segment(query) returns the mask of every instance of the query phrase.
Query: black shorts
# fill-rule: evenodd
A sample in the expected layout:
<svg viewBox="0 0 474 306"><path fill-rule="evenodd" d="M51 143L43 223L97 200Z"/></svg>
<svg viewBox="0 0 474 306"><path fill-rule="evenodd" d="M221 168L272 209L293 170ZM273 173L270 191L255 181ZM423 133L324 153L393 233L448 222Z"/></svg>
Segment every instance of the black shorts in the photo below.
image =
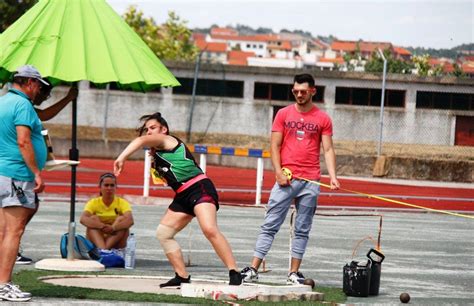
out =
<svg viewBox="0 0 474 306"><path fill-rule="evenodd" d="M170 204L169 209L175 212L182 212L195 217L194 208L195 206L201 203L212 203L216 206L216 210L220 209L219 208L218 199L218 195L214 185L210 179L204 179L197 182L189 187L185 190L181 192L176 194L174 198L172 203Z"/></svg>

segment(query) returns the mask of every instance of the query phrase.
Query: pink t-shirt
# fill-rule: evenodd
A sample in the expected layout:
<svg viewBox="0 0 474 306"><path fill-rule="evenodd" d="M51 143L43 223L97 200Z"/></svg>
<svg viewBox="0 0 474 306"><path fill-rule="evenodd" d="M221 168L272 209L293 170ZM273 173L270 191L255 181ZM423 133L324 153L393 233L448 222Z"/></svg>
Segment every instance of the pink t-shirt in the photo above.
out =
<svg viewBox="0 0 474 306"><path fill-rule="evenodd" d="M281 155L281 166L290 169L295 177L301 177L314 180L320 179L320 155L321 135L328 135L332 136L332 123L329 116L315 106L309 111L305 113L301 113L296 110L296 105L292 104L278 111L272 126L272 132L281 132L283 136L282 144L280 153Z"/></svg>

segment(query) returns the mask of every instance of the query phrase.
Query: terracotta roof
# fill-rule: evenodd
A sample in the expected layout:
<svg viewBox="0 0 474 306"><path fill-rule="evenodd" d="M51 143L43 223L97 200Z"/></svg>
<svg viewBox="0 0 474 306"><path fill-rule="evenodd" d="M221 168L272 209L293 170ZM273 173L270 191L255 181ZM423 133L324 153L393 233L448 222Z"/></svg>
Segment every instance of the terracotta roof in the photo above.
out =
<svg viewBox="0 0 474 306"><path fill-rule="evenodd" d="M411 55L411 52L406 49L402 47L398 47L394 46L394 51L396 54L403 55Z"/></svg>
<svg viewBox="0 0 474 306"><path fill-rule="evenodd" d="M336 40L331 43L331 49L337 51L346 51L351 52L356 50L356 42L354 41L336 41Z"/></svg>
<svg viewBox="0 0 474 306"><path fill-rule="evenodd" d="M195 40L200 40L198 39L204 40L206 36L207 35L203 33L193 32L192 34L192 38Z"/></svg>
<svg viewBox="0 0 474 306"><path fill-rule="evenodd" d="M467 56L462 56L463 61L465 62L467 61L474 62L474 55L465 55Z"/></svg>
<svg viewBox="0 0 474 306"><path fill-rule="evenodd" d="M452 63L445 63L442 68L443 68L443 72L448 73L450 73L454 71L454 67Z"/></svg>
<svg viewBox="0 0 474 306"><path fill-rule="evenodd" d="M315 39L311 41L313 44L319 48L323 49L327 49L331 46L329 44L319 39Z"/></svg>
<svg viewBox="0 0 474 306"><path fill-rule="evenodd" d="M234 51L229 51L227 54L228 64L231 65L235 65L246 66L247 64L247 58L250 57L254 57L255 53L254 52Z"/></svg>
<svg viewBox="0 0 474 306"><path fill-rule="evenodd" d="M279 41L282 43L279 45L274 43L270 43L268 46L268 49L281 50L283 50L290 51L292 48L291 42L287 41Z"/></svg>
<svg viewBox="0 0 474 306"><path fill-rule="evenodd" d="M269 37L253 35L251 36L243 36L237 35L239 36L227 35L213 35L211 34L212 39L228 40L237 41L244 41L267 42L268 38Z"/></svg>
<svg viewBox="0 0 474 306"><path fill-rule="evenodd" d="M318 62L333 63L340 64L344 64L345 62L343 58L341 57L338 57L334 58L320 58L319 57Z"/></svg>
<svg viewBox="0 0 474 306"><path fill-rule="evenodd" d="M444 58L440 58L430 57L428 60L428 64L431 66L439 65L443 66L447 64L451 64L451 60Z"/></svg>
<svg viewBox="0 0 474 306"><path fill-rule="evenodd" d="M213 35L224 35L237 36L238 34L239 33L235 30L230 28L226 28L214 27L215 28L211 28L210 34Z"/></svg>
<svg viewBox="0 0 474 306"><path fill-rule="evenodd" d="M390 49L392 48L392 44L387 42L368 42L363 41L359 42L359 47L361 52L373 52L379 49L383 50Z"/></svg>
<svg viewBox="0 0 474 306"><path fill-rule="evenodd" d="M355 41L342 41L336 40L332 42L331 47L332 50L339 51L353 52L357 50L357 43L359 46L359 50L362 52L372 52L377 49L379 48L383 50L387 49L392 47L392 44L388 42L377 42Z"/></svg>
<svg viewBox="0 0 474 306"><path fill-rule="evenodd" d="M461 68L465 73L474 74L474 61L467 61L469 62L464 62L461 67Z"/></svg>
<svg viewBox="0 0 474 306"><path fill-rule="evenodd" d="M443 72L448 73L450 73L454 71L454 68L452 60L445 58L429 58L428 60L428 64L433 68L437 67L435 66L439 66L441 67Z"/></svg>
<svg viewBox="0 0 474 306"><path fill-rule="evenodd" d="M212 42L206 42L205 40L199 39L200 40L195 40L195 44L202 52L202 50L206 50L208 52L216 52L225 53L227 50L227 45L226 43Z"/></svg>
<svg viewBox="0 0 474 306"><path fill-rule="evenodd" d="M278 41L289 40L287 39L283 39L280 35L276 34L255 34L257 35L252 35L259 39L262 39L268 41Z"/></svg>

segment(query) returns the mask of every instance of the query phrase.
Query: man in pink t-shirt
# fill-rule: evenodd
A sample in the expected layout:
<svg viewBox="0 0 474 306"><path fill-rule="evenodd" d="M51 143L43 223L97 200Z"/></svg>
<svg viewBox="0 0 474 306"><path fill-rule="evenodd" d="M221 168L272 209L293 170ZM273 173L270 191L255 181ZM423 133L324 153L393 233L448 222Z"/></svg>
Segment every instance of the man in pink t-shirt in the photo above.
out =
<svg viewBox="0 0 474 306"><path fill-rule="evenodd" d="M244 282L258 281L258 268L271 247L274 237L284 221L293 200L295 200L297 214L294 224L295 228L291 248L291 262L287 280L289 284L302 284L305 278L299 270L307 244L317 203L317 199L320 189L318 185L298 178L314 180L320 180L320 146L322 145L330 180L331 189L336 189L340 187L336 174L336 159L332 139L332 123L330 117L312 102L312 98L316 93L315 80L310 74L301 74L294 77L294 83L292 91L295 97L296 103L279 110L273 123L271 139L271 148L272 162L276 178L276 182L271 192L266 216L256 243L254 255L251 266L245 268L241 271ZM282 171L282 168L287 168L293 173L293 179L289 179Z"/></svg>

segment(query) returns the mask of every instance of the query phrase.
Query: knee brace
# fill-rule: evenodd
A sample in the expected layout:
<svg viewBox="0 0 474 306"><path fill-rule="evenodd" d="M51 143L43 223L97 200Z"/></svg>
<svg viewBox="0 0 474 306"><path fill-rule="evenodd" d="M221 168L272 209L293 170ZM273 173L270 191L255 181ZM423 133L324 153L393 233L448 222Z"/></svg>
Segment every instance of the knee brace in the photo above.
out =
<svg viewBox="0 0 474 306"><path fill-rule="evenodd" d="M160 243L166 255L167 254L173 252L180 249L180 247L176 240L175 241L174 237L178 232L178 231L171 227L161 224L159 224L157 228L156 235L156 236Z"/></svg>

